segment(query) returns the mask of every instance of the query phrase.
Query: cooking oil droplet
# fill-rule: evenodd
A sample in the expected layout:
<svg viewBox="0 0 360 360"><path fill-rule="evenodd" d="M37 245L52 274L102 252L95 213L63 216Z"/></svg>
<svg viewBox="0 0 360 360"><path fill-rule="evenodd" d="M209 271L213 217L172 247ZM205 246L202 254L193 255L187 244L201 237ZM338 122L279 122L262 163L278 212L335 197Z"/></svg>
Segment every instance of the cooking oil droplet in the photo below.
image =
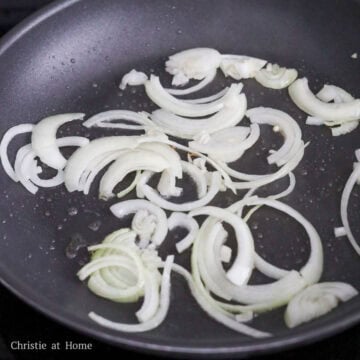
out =
<svg viewBox="0 0 360 360"><path fill-rule="evenodd" d="M99 220L95 220L95 221L89 224L88 227L90 230L94 231L98 231L101 226L101 221Z"/></svg>
<svg viewBox="0 0 360 360"><path fill-rule="evenodd" d="M177 32L178 35L181 35L183 33L181 29L178 29Z"/></svg>
<svg viewBox="0 0 360 360"><path fill-rule="evenodd" d="M72 64L76 63L76 61L73 57L70 61L72 62L70 63L74 63Z"/></svg>
<svg viewBox="0 0 360 360"><path fill-rule="evenodd" d="M69 217L70 216L74 216L77 215L78 211L79 210L75 207L70 207L67 212L68 212Z"/></svg>
<svg viewBox="0 0 360 360"><path fill-rule="evenodd" d="M50 216L51 214L49 210L46 210L45 212L45 216Z"/></svg>

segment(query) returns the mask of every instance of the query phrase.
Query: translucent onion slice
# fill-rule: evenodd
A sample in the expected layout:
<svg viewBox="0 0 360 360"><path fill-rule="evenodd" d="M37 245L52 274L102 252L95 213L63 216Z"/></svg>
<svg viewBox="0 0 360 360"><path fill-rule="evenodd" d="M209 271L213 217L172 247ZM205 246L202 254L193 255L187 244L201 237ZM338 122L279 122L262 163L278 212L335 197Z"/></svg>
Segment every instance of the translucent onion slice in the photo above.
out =
<svg viewBox="0 0 360 360"><path fill-rule="evenodd" d="M195 119L197 120L181 117L162 109L156 110L151 114L151 118L154 123L166 133L181 138L188 139L192 139L200 133L203 132L212 133L225 128L231 127L239 123L243 119L246 109L247 104L245 94L241 94L239 95L235 95L224 101L224 107L217 113L207 118L201 119Z"/></svg>
<svg viewBox="0 0 360 360"><path fill-rule="evenodd" d="M327 102L335 101L333 102L335 103L342 103L351 102L356 99L353 96L343 89L339 87L332 85L327 85L327 84L323 86L323 87L316 95L316 97L322 101Z"/></svg>
<svg viewBox="0 0 360 360"><path fill-rule="evenodd" d="M200 82L193 86L189 87L185 89L166 89L169 94L177 96L187 95L188 94L193 93L200 90L213 81L216 75L216 69L209 71L209 73Z"/></svg>
<svg viewBox="0 0 360 360"><path fill-rule="evenodd" d="M143 85L148 78L146 74L142 72L137 71L133 68L132 70L124 75L119 86L121 90L123 90L128 86L126 85L135 86Z"/></svg>
<svg viewBox="0 0 360 360"><path fill-rule="evenodd" d="M357 99L350 102L342 103L326 103L320 100L313 94L309 88L307 79L305 77L301 79L297 79L294 83L289 86L289 95L296 105L302 110L308 114L326 120L341 123L349 121L360 120L360 99Z"/></svg>
<svg viewBox="0 0 360 360"><path fill-rule="evenodd" d="M207 206L199 209L194 210L189 213L190 216L206 215L214 217L230 224L234 229L238 247L238 251L233 264L226 274L227 278L234 284L238 285L238 286L246 284L251 276L254 265L254 241L250 230L244 221L229 211L219 208L211 206Z"/></svg>
<svg viewBox="0 0 360 360"><path fill-rule="evenodd" d="M320 280L323 268L323 252L322 243L319 235L313 225L301 214L291 207L277 200L268 198L269 199L259 198L255 196L238 201L229 207L229 211L236 211L240 207L242 208L244 205L249 206L265 205L278 210L292 217L303 226L309 238L311 250L310 252L310 256L306 264L301 268L300 273L308 285L315 283Z"/></svg>
<svg viewBox="0 0 360 360"><path fill-rule="evenodd" d="M3 168L6 173L13 181L18 182L19 180L15 173L14 169L11 165L8 157L7 150L9 144L14 137L18 135L23 133L32 132L34 125L32 124L21 124L12 127L5 132L1 141L0 146L0 157Z"/></svg>
<svg viewBox="0 0 360 360"><path fill-rule="evenodd" d="M284 305L297 293L306 286L306 283L300 274L295 271L291 271L281 279L269 284L259 285L246 285L238 286L229 281L223 268L220 256L213 251L217 236L209 236L212 232L218 220L211 218L207 218L201 227L193 245L192 252L192 272L198 286L202 286L202 280L205 286L221 298L228 300L233 300L242 303L251 305L234 305L237 311L245 312L250 311L263 312ZM231 305L219 302L224 309L231 309Z"/></svg>
<svg viewBox="0 0 360 360"><path fill-rule="evenodd" d="M297 71L294 69L288 69L284 67L281 67L277 64L267 64L266 68L258 71L255 76L256 81L265 87L273 89L282 89L289 86L290 84L294 82L298 75Z"/></svg>
<svg viewBox="0 0 360 360"><path fill-rule="evenodd" d="M217 112L223 108L225 99L231 95L240 93L241 89L238 84L232 84L227 93L222 97L210 103L204 104L192 104L176 98L167 92L162 86L157 76L151 75L150 79L145 84L145 89L148 96L154 103L163 109L173 113L177 115L191 117L199 117L211 115Z"/></svg>
<svg viewBox="0 0 360 360"><path fill-rule="evenodd" d="M142 181L140 180L137 186L138 194L144 195L148 200L162 208L167 210L183 212L192 210L208 204L215 196L219 192L221 181L221 175L217 172L212 172L211 177L210 184L206 195L201 198L197 200L192 201L183 203L175 203L170 201L163 198L152 188L145 183L146 179Z"/></svg>
<svg viewBox="0 0 360 360"><path fill-rule="evenodd" d="M168 219L168 226L170 231L177 227L182 227L186 229L188 233L185 237L176 243L176 248L179 254L183 252L191 246L194 240L197 235L199 228L199 226L195 219L188 215L183 213L177 212L173 212Z"/></svg>
<svg viewBox="0 0 360 360"><path fill-rule="evenodd" d="M273 152L267 159L269 164L275 163L276 165L281 166L290 161L297 153L303 144L301 137L302 133L298 123L289 115L282 111L271 108L258 107L248 110L246 113L252 123L263 124L267 124L278 127L280 132L284 137L284 143L281 148Z"/></svg>
<svg viewBox="0 0 360 360"><path fill-rule="evenodd" d="M99 113L91 117L83 123L83 126L88 127L86 128L95 127L114 128L134 130L141 130L154 125L148 117L149 115L144 112L137 112L126 110L110 110L103 112ZM123 120L135 123L138 125L133 125L118 123L114 123L115 120Z"/></svg>
<svg viewBox="0 0 360 360"><path fill-rule="evenodd" d="M33 150L43 163L55 169L59 170L64 168L67 161L61 153L56 143L56 134L59 127L68 122L78 120L83 120L85 114L81 113L72 113L70 114L61 114L48 117L37 123L33 129L31 141Z"/></svg>
<svg viewBox="0 0 360 360"><path fill-rule="evenodd" d="M156 219L157 226L152 236L152 241L155 245L159 245L163 242L166 237L168 230L167 218L165 212L159 207L146 200L141 199L137 199L133 200L129 200L120 202L115 204L110 207L110 210L115 217L122 218L130 214L136 213L141 210L146 210L148 213L153 215Z"/></svg>
<svg viewBox="0 0 360 360"><path fill-rule="evenodd" d="M239 126L235 127L231 127L215 132L204 141L200 138L188 143L189 147L194 149L197 151L205 153L217 161L232 162L240 158L246 150L253 146L260 136L260 129L257 124L253 124L249 127L245 127Z"/></svg>
<svg viewBox="0 0 360 360"><path fill-rule="evenodd" d="M115 151L133 149L143 142L147 142L156 141L160 139L164 140L167 138L163 135L159 135L153 136L143 135L141 136L114 136L95 139L85 146L75 151L70 158L69 158L65 168L65 184L68 191L70 192L82 190L80 186L80 181L86 170L87 173L91 172L91 167L97 165L99 160L99 156L108 154Z"/></svg>
<svg viewBox="0 0 360 360"><path fill-rule="evenodd" d="M246 79L254 77L261 68L264 67L267 61L260 59L252 57L239 55L222 55L222 59L220 67L226 77L229 76L235 79L235 80Z"/></svg>
<svg viewBox="0 0 360 360"><path fill-rule="evenodd" d="M120 154L116 160L107 170L101 179L99 187L99 199L107 200L115 195L113 191L116 185L122 181L129 173L139 170L147 170L155 172L161 172L171 166L166 159L160 155L150 150L140 150L134 149Z"/></svg>
<svg viewBox="0 0 360 360"><path fill-rule="evenodd" d="M205 289L198 274L199 273L193 273L193 278L187 270L177 264L173 264L173 270L183 276L186 280L194 297L201 308L212 318L227 327L233 330L246 335L256 338L263 338L271 336L271 334L267 332L260 331L242 323L237 321L235 316L221 308Z"/></svg>
<svg viewBox="0 0 360 360"><path fill-rule="evenodd" d="M209 48L193 48L175 54L170 56L168 61L165 63L166 71L172 75L174 75L173 81L173 85L184 85L191 79L202 80L209 74L214 71L219 67L221 60L221 55L217 50Z"/></svg>
<svg viewBox="0 0 360 360"><path fill-rule="evenodd" d="M296 168L302 159L304 154L304 150L306 145L302 144L298 151L291 160L274 173L273 174L259 175L245 174L241 172L235 170L231 168L224 163L218 161L218 165L229 175L233 177L242 180L246 180L241 182L232 182L233 186L237 189L251 189L266 185L287 175Z"/></svg>
<svg viewBox="0 0 360 360"><path fill-rule="evenodd" d="M340 282L325 282L321 283L315 284L304 289L291 300L286 308L285 317L285 322L288 327L292 328L309 321L322 316L329 312L336 307L337 307L340 301L345 302L358 295L358 291L352 286L348 284Z"/></svg>
<svg viewBox="0 0 360 360"><path fill-rule="evenodd" d="M93 312L89 312L89 317L100 325L117 331L132 332L142 332L151 330L155 328L161 324L165 318L167 314L169 308L170 302L170 275L172 267L173 261L173 256L168 256L166 259L163 271L161 283L160 298L159 306L156 312L153 317L146 321L140 324L127 324L115 322L111 321L100 316Z"/></svg>
<svg viewBox="0 0 360 360"><path fill-rule="evenodd" d="M357 242L351 230L348 218L348 206L351 193L355 185L360 177L360 165L354 167L354 169L346 183L342 194L341 201L340 211L342 223L345 230L348 238L355 251L360 255L360 246Z"/></svg>

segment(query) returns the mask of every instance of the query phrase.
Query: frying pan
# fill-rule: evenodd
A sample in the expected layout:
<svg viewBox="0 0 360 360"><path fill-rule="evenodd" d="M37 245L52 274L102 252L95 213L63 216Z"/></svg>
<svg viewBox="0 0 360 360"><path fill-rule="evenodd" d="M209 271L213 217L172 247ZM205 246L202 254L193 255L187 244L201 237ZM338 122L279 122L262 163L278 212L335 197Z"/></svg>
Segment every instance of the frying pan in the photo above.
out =
<svg viewBox="0 0 360 360"><path fill-rule="evenodd" d="M165 76L162 63L170 53L193 47L213 47L224 53L246 54L299 69L300 76L308 76L313 89L317 90L325 83L332 83L345 88L359 98L360 61L351 58L352 53L359 52L360 24L360 1L230 1L69 0L56 2L28 19L2 39L0 49L0 135L13 125L25 122L35 123L49 114L84 111L89 115L111 108L151 109L141 89L121 93L117 86L123 74L133 68ZM360 321L360 297L356 298L317 320L289 330L283 324L283 308L256 318L253 327L273 332L274 336L268 339L252 339L236 333L215 322L199 309L183 280L174 275L171 308L164 324L151 332L140 334L124 334L105 329L92 322L87 315L91 310L118 321L134 321L134 312L138 304L113 304L92 294L74 276L87 257L84 247L69 254L69 239L81 235L86 244L99 243L104 235L129 223L129 218L121 222L110 215L108 203L97 200L95 186L89 196L66 193L62 186L52 190L42 190L34 197L3 174L0 178L1 200L0 206L1 226L0 276L2 284L26 302L55 320L83 333L113 344L166 355L240 357L275 351L312 342L343 330ZM351 171L354 151L358 146L360 130L335 139L330 136L328 129L304 126L305 115L290 102L285 91L265 90L249 79L244 85L250 106L270 106L286 111L302 125L304 139L311 142L305 157L295 172L297 179L296 191L283 200L311 219L324 241L325 260L323 280L347 281L360 290L360 260L345 238L335 240L332 227L340 225L339 205L342 188ZM260 253L278 265L289 268L300 267L310 251L303 230L285 216L263 208L257 213L251 225L255 236ZM254 172L266 170L264 157L250 154L242 161L243 169ZM357 237L360 233L358 191L355 189L349 210L351 222ZM227 193L218 196L214 202L224 207L234 201L234 195ZM207 91L214 91L224 86L226 80L219 75ZM179 232L171 234L163 251L174 251L174 238L181 236ZM261 191L275 192L286 186L286 178ZM9 155L14 156L15 148L29 140L26 136L15 140ZM261 146L279 144L265 128L264 139L270 138L270 144L260 143L259 155ZM75 125L69 131L91 136ZM183 255L177 261L187 266L189 256ZM264 280L257 274L252 281L259 282ZM64 128L60 134L68 134Z"/></svg>

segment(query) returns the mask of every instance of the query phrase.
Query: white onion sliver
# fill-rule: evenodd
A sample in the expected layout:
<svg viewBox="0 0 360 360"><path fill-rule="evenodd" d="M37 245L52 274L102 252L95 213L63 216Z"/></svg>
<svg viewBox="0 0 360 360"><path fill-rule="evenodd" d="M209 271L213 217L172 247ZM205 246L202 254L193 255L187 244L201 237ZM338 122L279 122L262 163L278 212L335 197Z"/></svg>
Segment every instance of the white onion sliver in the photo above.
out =
<svg viewBox="0 0 360 360"><path fill-rule="evenodd" d="M325 282L316 284L315 284L306 288L294 297L288 304L285 314L285 321L288 327L292 328L321 316L329 312L338 305L339 301L346 302L358 294L357 290L349 284L338 282Z"/></svg>
<svg viewBox="0 0 360 360"><path fill-rule="evenodd" d="M18 135L23 133L32 132L34 125L32 124L21 124L12 127L5 132L1 141L0 146L0 157L2 165L4 170L11 179L16 182L20 180L17 177L13 168L10 163L7 153L7 149L9 144L14 137Z"/></svg>
<svg viewBox="0 0 360 360"><path fill-rule="evenodd" d="M173 212L168 219L168 227L170 231L177 227L184 227L189 233L182 239L176 243L176 248L179 254L187 249L191 246L194 240L197 235L199 228L199 226L195 219L183 213L177 212Z"/></svg>
<svg viewBox="0 0 360 360"><path fill-rule="evenodd" d="M136 86L143 85L148 78L146 74L142 72L137 71L133 68L132 70L124 75L119 86L121 90L125 90L125 89L128 85L132 86Z"/></svg>
<svg viewBox="0 0 360 360"><path fill-rule="evenodd" d="M55 169L59 170L64 168L67 162L63 155L60 152L56 142L56 132L60 126L68 122L78 120L83 120L85 114L81 113L72 113L68 114L61 114L48 117L42 120L35 125L33 129L31 141L32 147L33 150L43 163Z"/></svg>
<svg viewBox="0 0 360 360"><path fill-rule="evenodd" d="M151 214L155 216L157 222L157 226L155 231L152 237L152 241L155 245L159 245L163 242L166 237L168 230L167 218L165 212L159 207L146 200L140 199L133 200L129 200L117 203L111 206L110 210L116 217L121 218L130 214L135 213L140 210L147 210Z"/></svg>

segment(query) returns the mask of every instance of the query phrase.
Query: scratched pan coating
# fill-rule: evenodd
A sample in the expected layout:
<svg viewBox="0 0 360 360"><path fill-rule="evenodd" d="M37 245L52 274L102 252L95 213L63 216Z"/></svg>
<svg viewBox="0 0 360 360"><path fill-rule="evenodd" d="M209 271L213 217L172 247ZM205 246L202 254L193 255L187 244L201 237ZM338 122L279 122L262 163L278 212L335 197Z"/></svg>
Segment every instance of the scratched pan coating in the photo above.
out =
<svg viewBox="0 0 360 360"><path fill-rule="evenodd" d="M85 112L89 115L108 109L119 108L150 111L153 107L140 88L120 92L117 86L123 74L133 68L162 75L168 81L163 66L166 57L179 50L195 47L213 47L224 53L245 54L262 58L298 69L300 76L308 76L313 89L318 90L323 83L332 83L345 88L356 97L360 97L360 60L351 59L351 53L360 52L360 2L326 0L310 2L294 1L203 1L87 0L56 2L25 21L2 39L0 49L0 136L12 125L27 122L35 123L45 116L65 112ZM155 330L140 334L123 334L99 327L86 316L90 310L119 321L134 321L134 311L140 304L115 304L94 296L74 276L87 257L85 249L69 249L70 239L79 234L85 244L99 243L105 234L130 223L130 218L120 222L109 213L109 203L98 200L95 184L90 195L68 194L62 186L52 190L42 190L34 197L9 179L1 169L0 236L0 275L2 283L23 300L62 324L107 342L144 351L169 355L242 357L275 351L316 341L353 325L360 320L360 297L355 298L319 319L292 330L286 328L283 321L283 308L256 318L253 323L255 328L272 332L274 336L268 339L253 339L234 332L213 321L197 306L183 280L174 274L170 310L165 322ZM286 91L266 90L252 80L245 80L244 85L250 107L262 105L284 110L294 117L302 127L305 141L310 141L305 157L295 171L297 182L296 190L284 200L311 220L319 232L324 243L325 258L323 280L347 281L360 290L360 260L345 238L334 239L333 226L340 226L339 207L342 188L352 169L354 151L359 145L359 129L346 136L332 139L328 129L321 127L304 127L305 115L292 104ZM309 254L308 242L303 230L296 222L273 210L261 209L250 223L253 230L258 251L269 260L286 268L300 268ZM278 146L282 142L264 125L261 142L237 166L246 171L257 173L269 171L265 158L269 148ZM360 236L359 215L359 189L355 189L350 205L350 220L356 236ZM92 137L99 136L101 132L84 130L78 123L61 128L60 134L81 134ZM198 96L213 93L229 82L219 74L214 82ZM229 192L219 194L213 202L221 207L234 202L235 196ZM174 242L184 233L179 231L170 234L161 252L175 251ZM278 192L286 186L288 180L284 179L259 191L264 195ZM28 141L29 136L19 136L9 150L13 159L16 148ZM185 199L194 198L194 185L185 178ZM189 258L187 253L177 260L188 267ZM256 273L251 282L258 283L264 280ZM113 131L102 131L109 136Z"/></svg>

